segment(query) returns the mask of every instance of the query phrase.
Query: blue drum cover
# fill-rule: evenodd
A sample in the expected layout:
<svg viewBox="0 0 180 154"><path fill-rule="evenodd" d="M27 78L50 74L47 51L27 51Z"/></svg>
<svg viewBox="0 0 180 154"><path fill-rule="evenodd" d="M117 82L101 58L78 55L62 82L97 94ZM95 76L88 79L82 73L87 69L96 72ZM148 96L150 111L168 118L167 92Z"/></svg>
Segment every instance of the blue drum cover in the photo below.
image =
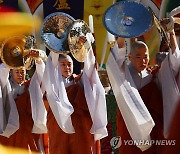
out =
<svg viewBox="0 0 180 154"><path fill-rule="evenodd" d="M116 36L124 38L132 38L140 36L147 32L152 26L153 22L153 19L152 14L148 8L141 3L130 1L120 1L110 6L105 12L103 18L103 23L107 31Z"/></svg>

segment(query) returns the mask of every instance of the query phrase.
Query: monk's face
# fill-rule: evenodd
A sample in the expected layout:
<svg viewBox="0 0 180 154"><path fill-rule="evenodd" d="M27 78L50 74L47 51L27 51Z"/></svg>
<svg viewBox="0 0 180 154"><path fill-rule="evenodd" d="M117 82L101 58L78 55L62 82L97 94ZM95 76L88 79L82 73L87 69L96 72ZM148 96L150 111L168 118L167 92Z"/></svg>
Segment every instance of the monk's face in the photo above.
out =
<svg viewBox="0 0 180 154"><path fill-rule="evenodd" d="M23 68L17 69L15 69L11 70L11 74L15 82L19 84L23 84L25 80L26 70L24 67Z"/></svg>
<svg viewBox="0 0 180 154"><path fill-rule="evenodd" d="M149 53L147 48L143 47L136 47L133 52L132 51L129 55L129 60L130 60L132 65L137 72L141 72L142 71L148 67L149 59Z"/></svg>
<svg viewBox="0 0 180 154"><path fill-rule="evenodd" d="M72 75L73 73L73 62L71 58L60 58L59 63L60 63L60 67L62 75L62 76L66 78Z"/></svg>

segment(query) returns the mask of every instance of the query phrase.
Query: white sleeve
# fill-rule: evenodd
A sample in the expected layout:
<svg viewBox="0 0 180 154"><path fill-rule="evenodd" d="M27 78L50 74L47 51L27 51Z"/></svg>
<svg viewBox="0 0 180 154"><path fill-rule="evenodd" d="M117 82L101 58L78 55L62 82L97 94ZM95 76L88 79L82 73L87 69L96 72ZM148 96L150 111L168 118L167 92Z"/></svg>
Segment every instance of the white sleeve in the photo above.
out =
<svg viewBox="0 0 180 154"><path fill-rule="evenodd" d="M9 77L9 72L11 70L2 63L1 65L0 63L0 80L2 88L3 89L7 83L7 81Z"/></svg>
<svg viewBox="0 0 180 154"><path fill-rule="evenodd" d="M163 105L164 129L164 135L167 135L169 130L169 126L170 126L173 115L180 97L180 92L178 87L178 83L176 80L176 76L179 70L180 66L180 59L179 61L180 55L179 50L177 47L173 55L171 51L168 56L168 57L165 58L161 65L161 67L159 71L158 72L158 79L161 86L163 101Z"/></svg>
<svg viewBox="0 0 180 154"><path fill-rule="evenodd" d="M40 64L35 62L36 66L36 70L38 77L38 81L41 82L42 80L42 79L44 72L45 68L45 64L41 58L40 59L41 63Z"/></svg>
<svg viewBox="0 0 180 154"><path fill-rule="evenodd" d="M72 124L71 116L74 111L73 107L70 102L68 98L60 69L60 67L58 63L58 54L53 52L50 52L46 64L46 66L42 82L46 91L46 95L48 100L49 105L53 113L60 128L66 133L71 134L75 132L74 128Z"/></svg>
<svg viewBox="0 0 180 154"><path fill-rule="evenodd" d="M47 131L46 123L47 121L46 116L47 118L47 112L44 105L43 98L43 94L41 90L41 84L45 68L45 65L41 58L40 60L41 62L40 64L36 63L36 71L34 73L33 78L32 76L29 88L29 91L31 102L32 116L34 123L32 131L34 133L46 133Z"/></svg>
<svg viewBox="0 0 180 154"><path fill-rule="evenodd" d="M180 51L178 46L177 46L175 51L172 55L172 52L169 53L169 57L171 66L174 74L176 76L178 73L180 69Z"/></svg>
<svg viewBox="0 0 180 154"><path fill-rule="evenodd" d="M106 129L107 123L107 113L106 104L105 91L100 81L97 71L95 67L95 57L93 53L92 47L91 47L85 56L83 72L82 77L84 89L85 96L87 103L87 104L91 117L93 123L90 132L92 134L94 134L94 138L95 140L99 140L107 136L108 136L107 127Z"/></svg>
<svg viewBox="0 0 180 154"><path fill-rule="evenodd" d="M152 129L154 126L154 122L142 99L138 91L135 87L133 80L131 76L128 67L124 64L121 66L125 68L122 71L119 67L117 61L112 54L113 53L110 53L106 66L109 79L117 102L118 107L123 117L124 121L132 139L137 141L138 140L148 141L150 138L149 134L151 133ZM152 145L147 145L137 144L137 148L138 147L143 151L150 147Z"/></svg>
<svg viewBox="0 0 180 154"><path fill-rule="evenodd" d="M3 136L8 137L10 136L14 133L19 129L19 117L15 102L13 98L11 87L10 83L8 79L9 77L9 72L11 70L2 63L1 65L0 63L0 83L1 81L0 88L0 135Z"/></svg>
<svg viewBox="0 0 180 154"><path fill-rule="evenodd" d="M125 60L126 56L126 47L122 48L119 48L117 42L116 42L113 49L112 50L113 57L114 57L117 62L119 66L120 68Z"/></svg>

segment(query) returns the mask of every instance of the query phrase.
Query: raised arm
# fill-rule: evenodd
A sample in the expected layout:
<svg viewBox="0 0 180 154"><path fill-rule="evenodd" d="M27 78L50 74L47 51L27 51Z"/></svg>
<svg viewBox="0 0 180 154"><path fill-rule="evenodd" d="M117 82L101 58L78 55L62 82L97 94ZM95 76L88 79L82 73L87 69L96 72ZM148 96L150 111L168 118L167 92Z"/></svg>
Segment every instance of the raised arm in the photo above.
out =
<svg viewBox="0 0 180 154"><path fill-rule="evenodd" d="M173 55L176 51L176 50L178 47L176 36L174 30L174 28L170 33L169 31L170 37L170 45L171 47L172 53Z"/></svg>
<svg viewBox="0 0 180 154"><path fill-rule="evenodd" d="M34 49L30 51L29 56L35 59L36 68L36 72L37 72L39 82L41 82L44 72L45 68L45 64L44 62L47 58L45 51L37 49Z"/></svg>
<svg viewBox="0 0 180 154"><path fill-rule="evenodd" d="M121 66L125 60L126 58L126 49L125 42L125 38L123 38L117 37L116 40L114 47L111 49L111 51L119 66Z"/></svg>
<svg viewBox="0 0 180 154"><path fill-rule="evenodd" d="M171 20L167 18L163 18L165 19L161 19L161 24L165 30L169 35L170 50L169 57L172 69L173 69L175 76L178 72L180 67L180 52L177 41L174 29L174 26L173 19Z"/></svg>
<svg viewBox="0 0 180 154"><path fill-rule="evenodd" d="M173 55L174 53L175 52L177 47L178 47L177 41L174 29L174 22L172 21L174 21L173 17L169 18L165 18L161 19L160 23L161 23L162 26L167 33L169 33L169 41L172 52Z"/></svg>
<svg viewBox="0 0 180 154"><path fill-rule="evenodd" d="M47 112L44 105L43 98L43 93L41 89L41 84L45 68L45 65L40 55L40 52L44 52L42 50L38 50L34 49L30 51L29 56L35 59L36 69L36 70L33 75L31 79L31 82L29 87L29 91L30 95L31 103L32 116L34 123L32 131L34 133L45 133L47 132L46 121Z"/></svg>

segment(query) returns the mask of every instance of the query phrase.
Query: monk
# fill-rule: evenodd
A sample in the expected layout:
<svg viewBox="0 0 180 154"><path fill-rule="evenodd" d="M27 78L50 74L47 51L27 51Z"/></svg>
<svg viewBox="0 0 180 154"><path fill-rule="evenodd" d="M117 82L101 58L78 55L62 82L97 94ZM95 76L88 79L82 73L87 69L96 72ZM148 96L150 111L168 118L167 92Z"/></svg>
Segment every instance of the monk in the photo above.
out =
<svg viewBox="0 0 180 154"><path fill-rule="evenodd" d="M5 103L7 103L8 95L12 94L13 99L9 101L15 101L13 107L14 111L12 112L15 114L7 113L10 111L4 111L7 116L6 118L8 121L16 116L18 116L17 117L16 121L10 121L10 125L7 124L3 133L0 137L0 144L7 146L9 146L29 150L29 153L34 152L39 152L43 149L40 150L40 134L36 134L32 133L33 123L33 121L31 111L31 101L29 92L28 88L31 80L27 79L26 78L26 71L25 67L20 67L22 68L15 69L11 69L10 72L10 77L6 82L10 83L11 88L12 89L8 91L6 86L4 86L2 90L3 94L3 98L5 101ZM30 57L35 57L37 58L36 63L36 68L41 70L44 66L44 62L40 59L38 57L39 53L35 50L32 50L29 54ZM13 133L9 135L8 133L13 130L16 126L17 128L14 133ZM12 123L16 123L11 129L7 130ZM8 73L9 69L5 67L4 67L1 71L7 71ZM4 72L1 72L1 76L2 74ZM14 113L17 111L17 114Z"/></svg>
<svg viewBox="0 0 180 154"><path fill-rule="evenodd" d="M49 150L50 154L63 153L61 154L70 153L76 153L80 154L87 153L87 154L94 153L99 153L100 149L99 142L94 142L94 135L90 133L90 129L92 125L92 122L90 114L88 108L83 90L83 88L80 82L80 75L78 76L74 74L73 73L73 62L70 56L68 55L60 55L59 59L59 63L67 93L69 100L74 108L74 112L71 117L72 119L72 123L74 127L75 131L76 132L72 134L68 134L63 131L58 125L51 110L49 108L48 117L48 121L47 123L49 139Z"/></svg>
<svg viewBox="0 0 180 154"><path fill-rule="evenodd" d="M70 56L66 55L59 55L51 51L46 64L44 79L44 84L48 105L47 111L48 111L47 119L47 123L49 139L49 150L50 154L59 154L72 153L85 154L100 153L100 139L107 136L107 131L106 127L107 123L107 114L105 96L105 92L97 73L95 59L92 48L91 43L91 39L86 40L86 37L80 37L79 41L81 41L82 45L86 42L87 47L85 52L82 54L86 53L84 57L85 58L84 63L83 74L78 75L73 74L73 62ZM89 33L88 37L93 36Z"/></svg>
<svg viewBox="0 0 180 154"><path fill-rule="evenodd" d="M170 114L164 111L167 110L163 108L164 103L166 103L164 97L165 89L162 85L164 76L162 74L162 69L157 68L153 70L148 68L149 58L149 51L147 46L144 42L140 41L135 41L131 48L128 58L130 63L128 64L125 58L126 54L125 51L125 47L123 50L124 39L118 38L114 48L108 59L107 66L107 70L117 102L119 108L118 112L117 121L117 133L121 138L122 143L118 150L120 154L125 153L131 154L132 153L159 153L162 149L161 145L156 145L155 141L164 139L164 129L163 127L167 126L168 121L163 120L164 114L169 116ZM171 68L174 72L173 76L175 76L180 65L179 60L179 51L176 40L174 36L176 34L172 30L170 34L171 48L169 54L164 61L171 63L172 68ZM170 81L167 78L165 86ZM173 91L175 88L171 85L174 89L168 91ZM165 64L162 64L164 69ZM177 102L175 100L172 104ZM167 90L170 87L166 87ZM177 65L173 67L176 63Z"/></svg>

